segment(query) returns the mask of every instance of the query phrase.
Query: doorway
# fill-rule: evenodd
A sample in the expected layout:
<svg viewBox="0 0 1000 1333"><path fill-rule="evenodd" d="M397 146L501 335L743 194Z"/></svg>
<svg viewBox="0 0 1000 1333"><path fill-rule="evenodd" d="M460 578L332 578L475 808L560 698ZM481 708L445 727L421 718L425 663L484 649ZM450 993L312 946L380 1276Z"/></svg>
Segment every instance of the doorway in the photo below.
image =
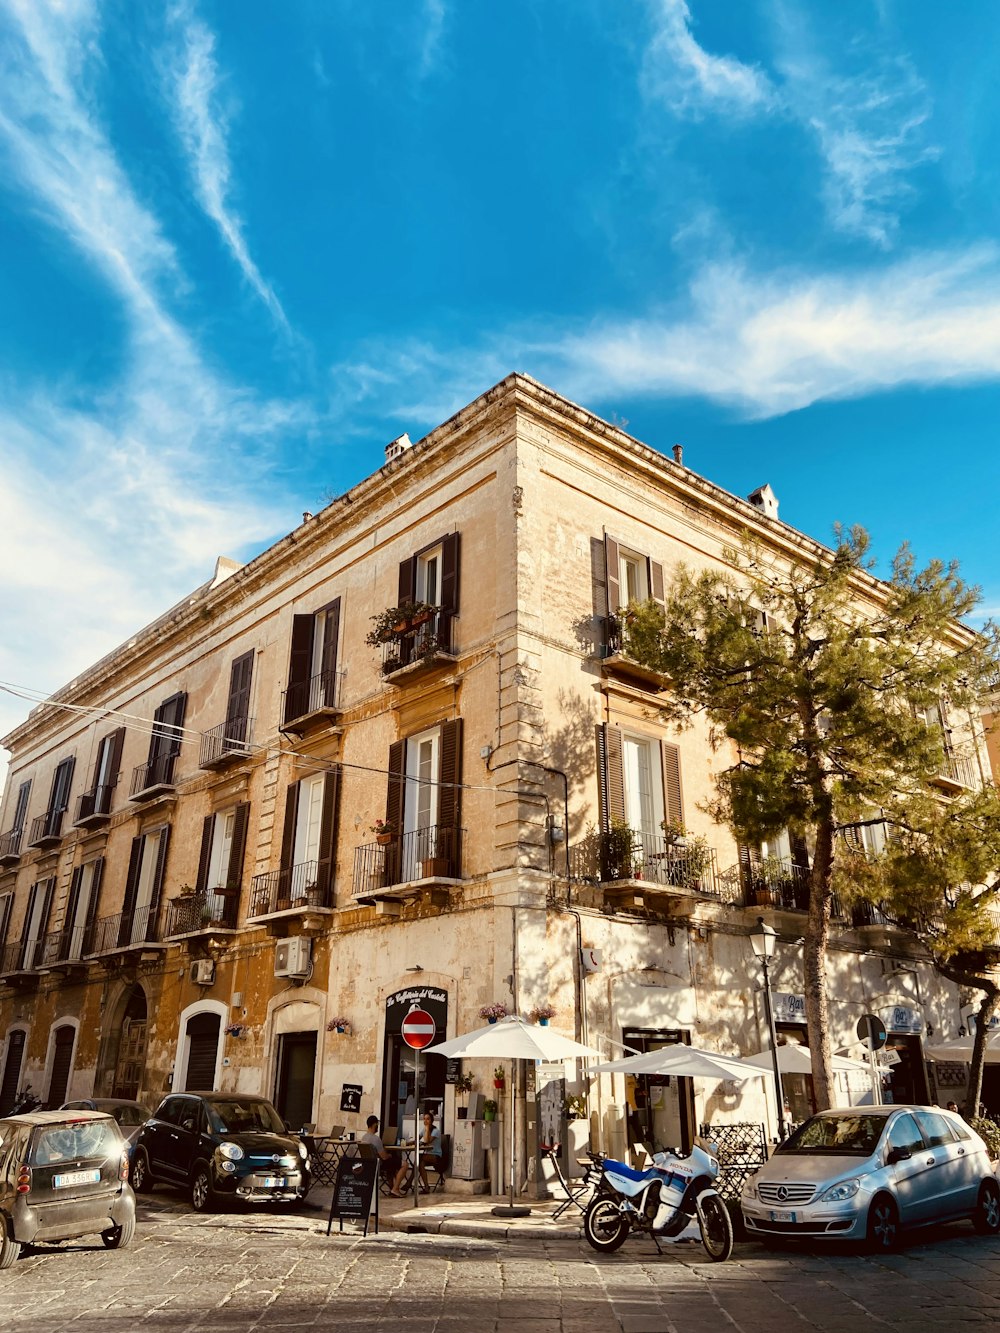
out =
<svg viewBox="0 0 1000 1333"><path fill-rule="evenodd" d="M438 1129L442 1128L442 1120L447 1062L446 1058L415 1051L404 1043L400 1033L387 1033L384 1064L385 1084L383 1091L383 1124L397 1127L400 1140L412 1140L416 1131L418 1106L417 1065L419 1055L419 1111L429 1110L434 1114Z"/></svg>
<svg viewBox="0 0 1000 1333"><path fill-rule="evenodd" d="M883 1099L886 1103L926 1105L931 1101L919 1037L889 1032L884 1050L891 1062L888 1082L883 1082Z"/></svg>
<svg viewBox="0 0 1000 1333"><path fill-rule="evenodd" d="M314 1084L317 1048L317 1032L310 1031L281 1034L278 1039L278 1057L276 1085L274 1102L279 1115L293 1131L313 1121Z"/></svg>
<svg viewBox="0 0 1000 1333"><path fill-rule="evenodd" d="M71 1069L75 1037L75 1030L70 1024L62 1024L55 1030L53 1052L52 1069L46 1105L50 1109L58 1109L66 1099L69 1077Z"/></svg>
<svg viewBox="0 0 1000 1333"><path fill-rule="evenodd" d="M221 1016L216 1013L199 1013L189 1018L186 1025L187 1055L184 1090L203 1091L214 1091L221 1025Z"/></svg>
<svg viewBox="0 0 1000 1333"><path fill-rule="evenodd" d="M662 1075L627 1075L626 1081L628 1144L630 1148L639 1142L651 1151L679 1147L685 1152L690 1150L694 1140L695 1110L692 1078ZM622 1043L643 1053L652 1052L672 1045L689 1044L689 1035L681 1030L647 1030L625 1029Z"/></svg>
<svg viewBox="0 0 1000 1333"><path fill-rule="evenodd" d="M147 1035L147 1010L145 994L141 986L136 985L128 995L121 1024L121 1033L116 1055L111 1092L111 1097L137 1100L144 1072Z"/></svg>
<svg viewBox="0 0 1000 1333"><path fill-rule="evenodd" d="M8 1040L7 1051L2 1080L0 1084L0 1117L8 1115L16 1102L25 1042L25 1031L18 1029L10 1032Z"/></svg>

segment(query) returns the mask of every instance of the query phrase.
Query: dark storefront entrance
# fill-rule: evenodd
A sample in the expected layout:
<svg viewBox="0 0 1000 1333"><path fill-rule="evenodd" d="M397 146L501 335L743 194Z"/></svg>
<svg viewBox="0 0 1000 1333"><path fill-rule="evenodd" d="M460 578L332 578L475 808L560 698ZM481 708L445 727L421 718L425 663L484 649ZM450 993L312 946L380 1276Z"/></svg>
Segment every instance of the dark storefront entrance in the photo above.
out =
<svg viewBox="0 0 1000 1333"><path fill-rule="evenodd" d="M397 1127L400 1139L412 1136L416 1122L417 1099L416 1082L416 1053L402 1041L401 1030L403 1019L415 1007L423 1009L434 1018L437 1030L436 1041L445 1040L447 1033L448 1000L447 991L434 987L415 986L391 995L386 1000L385 1040L383 1066L384 1076L381 1109L383 1125ZM430 1108L436 1116L440 1127L444 1095L447 1060L439 1056L420 1054L420 1109Z"/></svg>
<svg viewBox="0 0 1000 1333"><path fill-rule="evenodd" d="M695 1115L692 1078L658 1075L627 1075L626 1082L628 1144L630 1148L639 1142L651 1151L680 1147L689 1150L693 1142ZM625 1029L622 1039L625 1045L643 1053L651 1052L670 1045L689 1044L689 1035L681 1030L649 1030Z"/></svg>
<svg viewBox="0 0 1000 1333"><path fill-rule="evenodd" d="M278 1113L291 1129L296 1130L312 1121L313 1096L317 1046L317 1032L311 1031L280 1034L279 1039L277 1077L274 1103Z"/></svg>

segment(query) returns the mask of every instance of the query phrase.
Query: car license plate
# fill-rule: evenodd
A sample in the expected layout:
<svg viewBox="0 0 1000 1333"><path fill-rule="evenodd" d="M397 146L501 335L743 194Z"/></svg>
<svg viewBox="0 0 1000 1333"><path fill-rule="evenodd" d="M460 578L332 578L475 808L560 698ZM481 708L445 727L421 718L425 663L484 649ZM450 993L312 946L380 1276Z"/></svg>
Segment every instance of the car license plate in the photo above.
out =
<svg viewBox="0 0 1000 1333"><path fill-rule="evenodd" d="M775 1222L795 1223L797 1219L795 1211L787 1210L772 1210L770 1214L771 1220Z"/></svg>
<svg viewBox="0 0 1000 1333"><path fill-rule="evenodd" d="M100 1169L90 1169L58 1174L53 1176L53 1188L60 1188L91 1183L96 1183L100 1181Z"/></svg>
<svg viewBox="0 0 1000 1333"><path fill-rule="evenodd" d="M263 1180L263 1188L285 1188L286 1182L284 1177L267 1176Z"/></svg>

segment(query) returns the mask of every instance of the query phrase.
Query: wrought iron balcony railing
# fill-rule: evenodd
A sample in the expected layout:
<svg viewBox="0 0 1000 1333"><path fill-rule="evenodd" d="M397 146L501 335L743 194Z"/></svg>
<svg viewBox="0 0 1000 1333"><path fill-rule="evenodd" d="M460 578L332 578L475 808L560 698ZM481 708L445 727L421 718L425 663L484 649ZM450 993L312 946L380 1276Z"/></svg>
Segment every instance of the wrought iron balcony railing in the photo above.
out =
<svg viewBox="0 0 1000 1333"><path fill-rule="evenodd" d="M955 783L970 789L975 789L981 786L981 777L977 766L972 758L946 751L942 767L941 776Z"/></svg>
<svg viewBox="0 0 1000 1333"><path fill-rule="evenodd" d="M353 894L363 897L388 887L429 879L457 879L462 877L462 862L466 830L457 827L430 826L391 838L388 842L367 844L355 849L353 876Z"/></svg>
<svg viewBox="0 0 1000 1333"><path fill-rule="evenodd" d="M576 880L609 883L627 881L647 881L650 886L692 891L715 897L720 896L716 851L702 846L680 843L660 835L619 828L594 834L572 847L570 856L571 876Z"/></svg>
<svg viewBox="0 0 1000 1333"><path fill-rule="evenodd" d="M100 784L80 796L78 800L76 823L81 824L110 816L111 811L111 801L114 788L108 784Z"/></svg>
<svg viewBox="0 0 1000 1333"><path fill-rule="evenodd" d="M147 792L163 787L169 787L173 785L176 755L171 753L162 753L143 764L136 766L133 771L130 793L131 797L136 798Z"/></svg>
<svg viewBox="0 0 1000 1333"><path fill-rule="evenodd" d="M65 963L82 962L86 957L94 952L94 923L71 927L48 933L45 938L43 954L43 966L55 966Z"/></svg>
<svg viewBox="0 0 1000 1333"><path fill-rule="evenodd" d="M26 937L6 943L0 951L0 976L35 971L43 966L45 947L45 937Z"/></svg>
<svg viewBox="0 0 1000 1333"><path fill-rule="evenodd" d="M50 810L34 818L31 822L28 840L28 846L35 847L56 842L62 837L62 830L63 810Z"/></svg>
<svg viewBox="0 0 1000 1333"><path fill-rule="evenodd" d="M5 862L9 860L15 860L20 856L23 833L23 829L14 828L0 836L0 862Z"/></svg>
<svg viewBox="0 0 1000 1333"><path fill-rule="evenodd" d="M251 745L254 719L246 717L234 717L229 719L203 734L200 749L199 766L203 768L211 768L231 759L235 760L248 755L251 751Z"/></svg>
<svg viewBox="0 0 1000 1333"><path fill-rule="evenodd" d="M291 683L282 695L282 716L286 726L298 719L323 710L337 711L339 707L339 672L328 670L319 673L306 680Z"/></svg>
<svg viewBox="0 0 1000 1333"><path fill-rule="evenodd" d="M283 869L254 876L251 885L249 917L258 917L297 907L330 907L332 903L332 863L328 860L310 860Z"/></svg>
<svg viewBox="0 0 1000 1333"><path fill-rule="evenodd" d="M233 929L237 924L239 900L237 896L208 891L175 898L168 903L164 933L165 938L192 933L218 926Z"/></svg>
<svg viewBox="0 0 1000 1333"><path fill-rule="evenodd" d="M453 617L450 611L439 610L425 613L413 622L395 632L391 638L383 644L382 673L386 675L421 661L432 662L438 654L452 655L453 651Z"/></svg>
<svg viewBox="0 0 1000 1333"><path fill-rule="evenodd" d="M723 899L735 906L748 907L773 907L787 911L808 911L810 896L810 870L786 858L768 857L748 865L735 865L720 874L719 879ZM843 905L837 896L833 895L831 914L834 919L843 920L847 917Z"/></svg>
<svg viewBox="0 0 1000 1333"><path fill-rule="evenodd" d="M93 950L95 955L107 954L120 949L138 948L144 945L159 942L156 914L149 906L128 912L122 912L98 919L94 927Z"/></svg>

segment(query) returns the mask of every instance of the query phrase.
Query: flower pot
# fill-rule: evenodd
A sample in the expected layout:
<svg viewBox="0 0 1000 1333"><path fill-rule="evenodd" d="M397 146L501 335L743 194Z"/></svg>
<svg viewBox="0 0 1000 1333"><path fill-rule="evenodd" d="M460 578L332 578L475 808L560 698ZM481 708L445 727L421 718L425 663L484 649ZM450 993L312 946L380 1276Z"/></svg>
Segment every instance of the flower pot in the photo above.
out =
<svg viewBox="0 0 1000 1333"><path fill-rule="evenodd" d="M493 1085L496 1090L503 1092L505 1088L505 1083L499 1080L495 1080Z"/></svg>
<svg viewBox="0 0 1000 1333"><path fill-rule="evenodd" d="M389 845L393 840L393 834L389 832L384 832L376 834L376 844L384 846Z"/></svg>
<svg viewBox="0 0 1000 1333"><path fill-rule="evenodd" d="M548 1026L550 1021L548 1017L541 1017L537 1020L540 1026Z"/></svg>
<svg viewBox="0 0 1000 1333"><path fill-rule="evenodd" d="M468 1107L460 1107L456 1109L457 1119L462 1120L467 1119Z"/></svg>
<svg viewBox="0 0 1000 1333"><path fill-rule="evenodd" d="M497 1017L491 1015L487 1020L490 1025L495 1025L498 1021Z"/></svg>
<svg viewBox="0 0 1000 1333"><path fill-rule="evenodd" d="M447 876L449 869L449 864L447 858L443 857L432 857L421 862L421 872L423 878L439 878Z"/></svg>
<svg viewBox="0 0 1000 1333"><path fill-rule="evenodd" d="M336 1031L339 1035L345 1033L346 1029L347 1028L343 1025L336 1025Z"/></svg>
<svg viewBox="0 0 1000 1333"><path fill-rule="evenodd" d="M496 1110L489 1108L484 1109L483 1116L484 1122L493 1122L496 1118Z"/></svg>

